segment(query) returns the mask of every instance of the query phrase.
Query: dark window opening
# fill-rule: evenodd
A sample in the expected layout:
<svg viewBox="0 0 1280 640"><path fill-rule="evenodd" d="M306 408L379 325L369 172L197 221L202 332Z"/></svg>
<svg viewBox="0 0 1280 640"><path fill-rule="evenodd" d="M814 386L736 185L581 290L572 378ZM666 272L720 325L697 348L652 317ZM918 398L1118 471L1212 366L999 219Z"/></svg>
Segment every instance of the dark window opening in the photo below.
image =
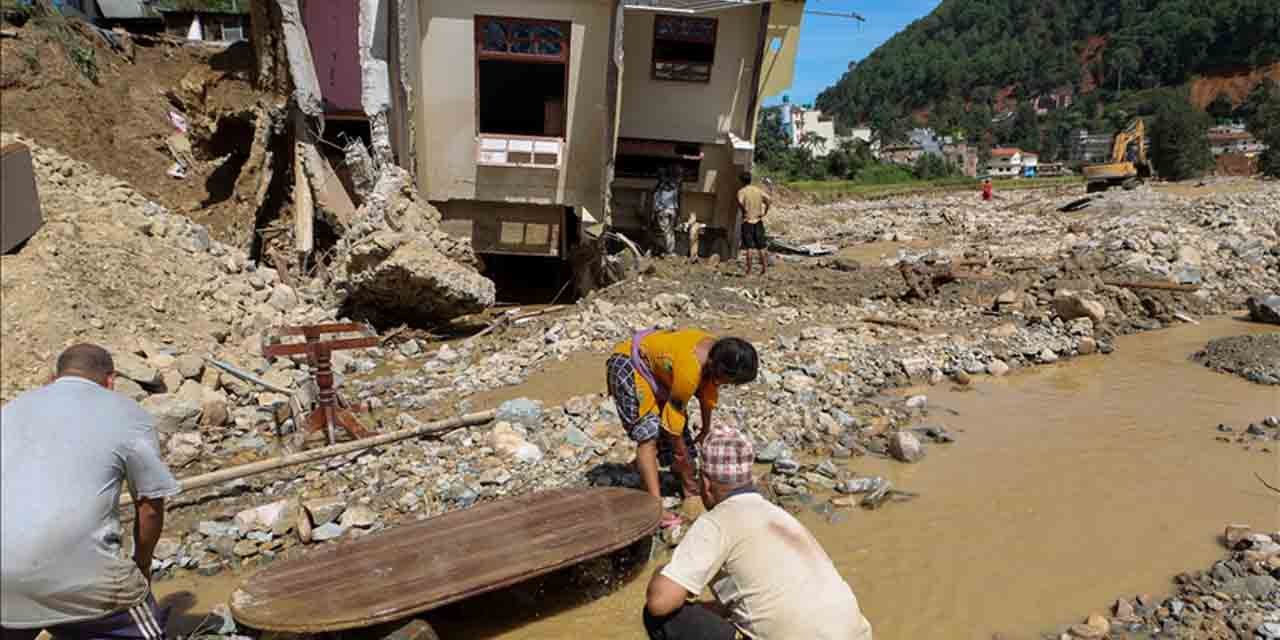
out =
<svg viewBox="0 0 1280 640"><path fill-rule="evenodd" d="M479 133L556 137L563 137L565 128L565 110L571 24L564 22L519 18L477 16L475 23L475 42L477 61L477 112Z"/></svg>
<svg viewBox="0 0 1280 640"><path fill-rule="evenodd" d="M633 178L657 178L660 171L674 167L679 167L681 181L686 182L696 181L700 173L703 152L700 144L634 139L620 139L616 158L615 173L618 177Z"/></svg>
<svg viewBox="0 0 1280 640"><path fill-rule="evenodd" d="M499 60L479 60L479 131L483 133L560 137L564 136L565 65Z"/></svg>
<svg viewBox="0 0 1280 640"><path fill-rule="evenodd" d="M716 19L710 18L675 16L656 16L652 66L652 71L654 79L695 82L709 82L714 59L718 23Z"/></svg>

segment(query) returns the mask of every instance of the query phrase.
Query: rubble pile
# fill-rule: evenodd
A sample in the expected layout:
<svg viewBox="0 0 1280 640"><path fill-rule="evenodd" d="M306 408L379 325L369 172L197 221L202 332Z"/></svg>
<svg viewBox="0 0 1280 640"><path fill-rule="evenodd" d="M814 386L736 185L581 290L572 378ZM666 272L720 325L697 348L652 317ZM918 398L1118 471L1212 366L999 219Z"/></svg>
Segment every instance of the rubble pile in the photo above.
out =
<svg viewBox="0 0 1280 640"><path fill-rule="evenodd" d="M1155 637L1225 640L1240 638L1255 640L1280 640L1280 532L1255 532L1248 525L1233 524L1227 526L1222 540L1230 551L1208 570L1180 574L1175 578L1176 590L1172 596L1162 599L1147 595L1116 599L1107 615L1095 614L1082 623L1072 625L1058 636L1062 640Z"/></svg>
<svg viewBox="0 0 1280 640"><path fill-rule="evenodd" d="M339 243L338 256L333 267L333 282L343 297L341 304L352 312L381 325L403 322L433 323L480 311L495 303L495 284L478 273L479 262L468 243L449 236L439 229L440 214L434 207L420 199L407 172L390 165L384 168L366 203Z"/></svg>
<svg viewBox="0 0 1280 640"><path fill-rule="evenodd" d="M1208 367L1216 370L1234 374L1259 384L1280 385L1280 332L1263 334L1235 336L1217 339L1209 342L1205 349L1194 354L1192 358Z"/></svg>
<svg viewBox="0 0 1280 640"><path fill-rule="evenodd" d="M211 239L206 229L147 200L125 184L51 150L31 145L47 223L17 254L0 257L0 281L3 287L3 399L46 381L58 353L71 343L85 341L103 344L113 352L119 372L115 389L137 400L156 416L166 460L183 474L261 458L276 450L273 416L287 400L210 365L206 358L228 363L284 389L300 389L302 402L308 402L306 366L285 358L269 363L261 357L261 334L276 326L334 320L335 314L320 304L322 296L311 288L290 286L272 269L254 265L243 251ZM20 140L5 134L4 142Z"/></svg>
<svg viewBox="0 0 1280 640"><path fill-rule="evenodd" d="M787 235L798 244L812 241L927 243L929 248L904 246L890 262L957 261L976 254L997 261L1052 264L1073 262L1108 280L1138 275L1173 284L1197 285L1194 297L1204 302L1208 313L1241 308L1248 297L1280 290L1280 185L1268 184L1246 193L1216 193L1189 199L1146 188L1095 195L1090 206L1074 213L1060 214L1057 209L1077 197L1073 195L1053 197L1034 192L1009 192L1005 197L1013 203L980 207L973 194L904 197L891 202L848 202L820 207L780 211L777 217L786 218Z"/></svg>

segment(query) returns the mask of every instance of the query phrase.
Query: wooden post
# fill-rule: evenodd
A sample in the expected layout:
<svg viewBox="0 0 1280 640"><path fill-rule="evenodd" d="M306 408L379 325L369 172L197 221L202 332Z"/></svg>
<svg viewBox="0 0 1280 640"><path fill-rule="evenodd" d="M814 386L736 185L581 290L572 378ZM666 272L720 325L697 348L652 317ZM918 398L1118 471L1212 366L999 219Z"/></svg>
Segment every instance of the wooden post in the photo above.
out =
<svg viewBox="0 0 1280 640"><path fill-rule="evenodd" d="M293 192L294 200L294 215L295 247L297 252L302 255L309 255L314 249L314 219L315 215L313 195L309 179L304 167L303 156L304 152L302 142L295 145L293 168L293 172L295 180Z"/></svg>

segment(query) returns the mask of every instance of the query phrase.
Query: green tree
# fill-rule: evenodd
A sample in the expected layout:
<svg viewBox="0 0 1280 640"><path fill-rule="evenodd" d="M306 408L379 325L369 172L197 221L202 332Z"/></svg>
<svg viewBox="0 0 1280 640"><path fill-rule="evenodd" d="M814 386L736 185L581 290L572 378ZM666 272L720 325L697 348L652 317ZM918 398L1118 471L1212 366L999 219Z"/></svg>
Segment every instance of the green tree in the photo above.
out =
<svg viewBox="0 0 1280 640"><path fill-rule="evenodd" d="M780 107L768 107L759 112L755 144L755 162L767 169L776 170L780 169L785 161L785 157L788 152L789 140L783 127Z"/></svg>
<svg viewBox="0 0 1280 640"><path fill-rule="evenodd" d="M1280 177L1280 91L1269 89L1263 91L1265 100L1254 105L1248 124L1249 130L1257 139L1268 147L1261 155L1259 159L1259 169L1265 175L1273 177Z"/></svg>
<svg viewBox="0 0 1280 640"><path fill-rule="evenodd" d="M1207 130L1211 123L1207 114L1196 110L1183 93L1172 91L1163 91L1153 100L1154 114L1150 126L1151 158L1154 170L1162 177L1173 180L1183 180L1201 176L1214 164L1207 137Z"/></svg>
<svg viewBox="0 0 1280 640"><path fill-rule="evenodd" d="M1219 122L1230 120L1235 110L1234 105L1230 97L1224 92L1220 92L1211 103L1207 106L1206 111Z"/></svg>

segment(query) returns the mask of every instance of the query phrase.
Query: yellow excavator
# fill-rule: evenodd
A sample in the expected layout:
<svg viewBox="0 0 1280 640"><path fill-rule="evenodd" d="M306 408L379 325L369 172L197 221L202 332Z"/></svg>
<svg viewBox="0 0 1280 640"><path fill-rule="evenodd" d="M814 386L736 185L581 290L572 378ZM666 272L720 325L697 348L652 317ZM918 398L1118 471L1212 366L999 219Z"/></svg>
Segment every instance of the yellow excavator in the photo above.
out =
<svg viewBox="0 0 1280 640"><path fill-rule="evenodd" d="M1137 118L1115 136L1110 162L1086 166L1083 170L1087 183L1087 193L1093 193L1103 191L1114 186L1121 186L1127 189L1135 188L1142 178L1151 177L1151 171L1147 153L1147 141L1145 133L1145 123L1141 118Z"/></svg>

